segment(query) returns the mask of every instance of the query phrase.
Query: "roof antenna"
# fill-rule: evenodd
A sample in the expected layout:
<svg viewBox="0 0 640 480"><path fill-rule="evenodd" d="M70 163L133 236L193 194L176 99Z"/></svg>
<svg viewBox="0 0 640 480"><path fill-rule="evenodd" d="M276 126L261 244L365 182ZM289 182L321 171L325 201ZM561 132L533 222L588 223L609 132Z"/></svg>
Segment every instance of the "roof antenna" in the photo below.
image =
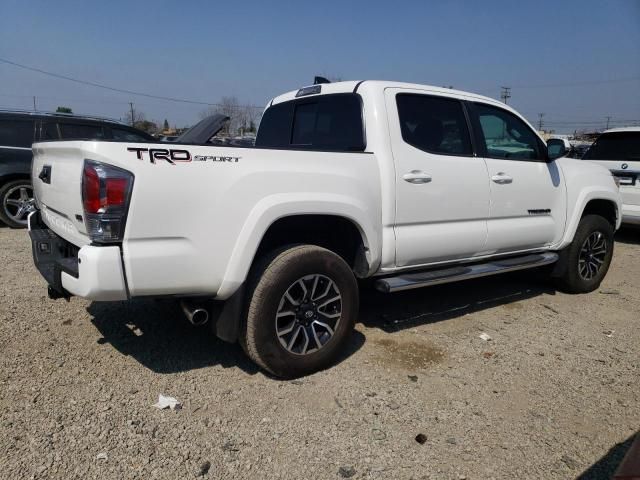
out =
<svg viewBox="0 0 640 480"><path fill-rule="evenodd" d="M314 79L314 85L321 84L326 84L331 83L331 81L324 77L320 76L315 76Z"/></svg>

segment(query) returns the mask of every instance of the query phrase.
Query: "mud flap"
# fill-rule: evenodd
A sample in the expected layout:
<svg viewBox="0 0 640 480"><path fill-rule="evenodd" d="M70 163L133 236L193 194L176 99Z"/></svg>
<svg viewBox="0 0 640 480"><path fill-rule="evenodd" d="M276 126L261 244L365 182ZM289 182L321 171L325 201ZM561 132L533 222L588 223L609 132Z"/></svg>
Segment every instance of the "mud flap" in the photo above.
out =
<svg viewBox="0 0 640 480"><path fill-rule="evenodd" d="M219 339L231 343L235 343L239 338L245 295L245 288L243 283L231 297L227 299L224 303L217 307L221 309L217 319L214 324L214 332ZM217 312L213 312L214 318Z"/></svg>

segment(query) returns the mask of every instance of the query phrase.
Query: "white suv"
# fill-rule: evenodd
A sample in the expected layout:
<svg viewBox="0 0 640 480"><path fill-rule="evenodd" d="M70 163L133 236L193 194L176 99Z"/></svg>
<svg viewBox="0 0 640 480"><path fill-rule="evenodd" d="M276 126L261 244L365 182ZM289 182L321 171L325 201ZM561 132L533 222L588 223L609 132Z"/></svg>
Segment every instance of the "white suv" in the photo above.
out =
<svg viewBox="0 0 640 480"><path fill-rule="evenodd" d="M599 137L585 154L583 159L592 161L608 168L618 180L623 203L622 212L622 222L626 224L633 224L640 225L640 127L628 127L607 130Z"/></svg>

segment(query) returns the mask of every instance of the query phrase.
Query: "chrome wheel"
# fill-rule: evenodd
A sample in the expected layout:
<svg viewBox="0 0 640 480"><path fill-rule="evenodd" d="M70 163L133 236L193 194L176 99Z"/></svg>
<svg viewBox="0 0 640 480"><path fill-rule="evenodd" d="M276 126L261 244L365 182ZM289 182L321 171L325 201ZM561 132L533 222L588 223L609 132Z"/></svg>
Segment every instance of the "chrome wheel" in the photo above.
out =
<svg viewBox="0 0 640 480"><path fill-rule="evenodd" d="M342 299L340 291L335 282L326 276L319 274L312 274L299 279L288 288L280 300L275 320L276 332L281 345L292 354L303 355L313 353L327 344L333 336L342 316Z"/></svg>
<svg viewBox="0 0 640 480"><path fill-rule="evenodd" d="M587 280L593 279L599 272L606 259L607 251L607 240L601 232L597 231L590 234L582 245L579 255L578 262L579 273L582 279Z"/></svg>
<svg viewBox="0 0 640 480"><path fill-rule="evenodd" d="M35 210L35 201L33 193L33 188L27 184L19 184L9 189L4 196L2 200L3 204L2 206L4 213L9 220L21 225L26 225L28 215Z"/></svg>

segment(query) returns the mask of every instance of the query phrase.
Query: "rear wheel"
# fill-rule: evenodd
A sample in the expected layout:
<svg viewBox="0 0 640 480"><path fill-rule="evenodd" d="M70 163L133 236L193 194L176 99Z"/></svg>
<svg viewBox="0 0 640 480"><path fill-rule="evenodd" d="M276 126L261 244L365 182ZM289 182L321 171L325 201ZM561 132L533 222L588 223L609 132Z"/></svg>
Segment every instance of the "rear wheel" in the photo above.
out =
<svg viewBox="0 0 640 480"><path fill-rule="evenodd" d="M358 310L358 287L351 269L341 257L326 249L310 245L304 245L279 249L258 262L253 270L248 291L246 322L242 343L248 355L261 367L279 377L297 377L325 368L335 362L346 343L355 323Z"/></svg>
<svg viewBox="0 0 640 480"><path fill-rule="evenodd" d="M13 228L26 228L28 215L35 210L35 201L33 192L33 188L29 180L23 179L11 181L0 187L0 220Z"/></svg>
<svg viewBox="0 0 640 480"><path fill-rule="evenodd" d="M614 230L610 223L604 218L598 215L586 215L581 219L572 243L562 254L561 262L565 265L563 271L557 279L559 288L568 293L586 293L597 289L607 273L612 259L614 244Z"/></svg>

